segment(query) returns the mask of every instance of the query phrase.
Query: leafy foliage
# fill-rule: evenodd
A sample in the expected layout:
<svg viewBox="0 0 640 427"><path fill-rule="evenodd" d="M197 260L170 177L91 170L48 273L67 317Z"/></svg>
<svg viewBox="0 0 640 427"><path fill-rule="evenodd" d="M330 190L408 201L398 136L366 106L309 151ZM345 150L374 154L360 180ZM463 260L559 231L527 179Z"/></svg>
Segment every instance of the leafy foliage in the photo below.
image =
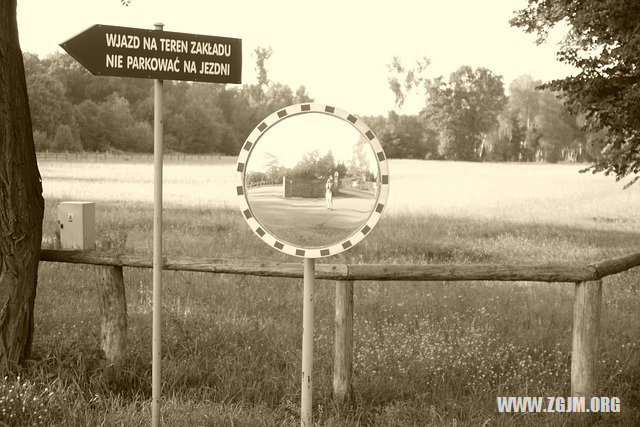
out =
<svg viewBox="0 0 640 427"><path fill-rule="evenodd" d="M438 143L436 133L431 129L425 127L418 116L399 115L392 110L389 114L385 128L382 134L382 139L385 143L385 150L388 157L393 158L403 158L418 159L433 158L437 157L437 151Z"/></svg>
<svg viewBox="0 0 640 427"><path fill-rule="evenodd" d="M153 93L151 80L93 76L67 54L55 53L43 59L26 52L23 57L27 77L34 131L38 132L39 149L61 149L55 144L50 144L59 125L67 125L80 144L80 149L88 151L153 151ZM257 48L255 52L258 81L254 84L246 84L240 87L210 84L166 81L164 85L165 107L165 145L168 150L189 153L208 153L237 154L252 128L267 115L293 103L312 101L303 85L294 91L285 84L269 81L265 64L273 51L269 48Z"/></svg>
<svg viewBox="0 0 640 427"><path fill-rule="evenodd" d="M370 116L371 125L385 143L385 149L389 157L464 160L520 161L580 161L591 160L599 144L596 138L599 134L592 135L581 130L577 122L584 122L584 116L569 112L560 100L562 93L540 88L542 83L527 75L519 77L511 83L509 96L505 96L501 77L484 68L473 69L464 65L449 76L448 82L442 76L434 78L428 76L429 58L422 58L412 68L404 66L400 58L396 56L387 66L389 87L395 96L395 110L389 112L388 118ZM418 117L399 114L408 94L417 89L424 89L425 107Z"/></svg>
<svg viewBox="0 0 640 427"><path fill-rule="evenodd" d="M388 157L424 159L518 161L551 160L583 160L602 144L597 139L601 133L585 136L578 128L575 114L569 116L554 97L537 90L539 83L527 75L513 82L508 103L505 96L501 77L484 68L461 67L445 81L442 77L432 79L427 76L430 59L422 58L411 67L405 67L396 56L389 66L388 84L395 96L395 108L387 116L363 117L382 142ZM28 83L34 130L39 150L61 148L52 142L59 125L67 125L83 150L152 152L153 95L152 82L148 80L93 76L67 54L57 52L42 59L26 52L23 57ZM273 52L271 48L259 47L253 51L257 78L255 82L238 86L166 81L164 87L164 138L166 150L175 152L237 154L254 126L268 115L291 104L313 101L303 85L295 89L269 78L267 63ZM424 90L426 105L420 115L400 114L409 92ZM266 180L271 181L281 179L282 171L274 170Z"/></svg>
<svg viewBox="0 0 640 427"><path fill-rule="evenodd" d="M50 139L45 132L37 130L33 131L34 144L36 151L45 151L49 149L51 144L51 140Z"/></svg>
<svg viewBox="0 0 640 427"><path fill-rule="evenodd" d="M77 138L72 134L71 128L67 125L61 124L58 128L53 139L52 148L58 151L71 151L69 152L81 151L81 145Z"/></svg>
<svg viewBox="0 0 640 427"><path fill-rule="evenodd" d="M297 177L311 179L319 179L328 177L333 175L336 165L332 152L330 151L323 156L316 150L315 150L305 154L301 160L296 164L291 172L291 175Z"/></svg>
<svg viewBox="0 0 640 427"><path fill-rule="evenodd" d="M389 87L395 95L395 104L400 111L404 104L407 95L414 88L424 85L425 79L425 71L430 64L430 59L424 57L416 62L415 68L407 69L403 66L400 58L396 55L390 64L387 64L387 68L390 74L388 81Z"/></svg>
<svg viewBox="0 0 640 427"><path fill-rule="evenodd" d="M456 160L475 160L480 158L483 150L483 138L497 125L497 117L507 103L501 76L497 76L484 67L474 70L466 65L451 74L447 83L441 76L426 83L427 95L427 107L420 113L427 126L437 132L440 140L439 153L444 157Z"/></svg>
<svg viewBox="0 0 640 427"><path fill-rule="evenodd" d="M53 137L60 123L71 124L72 106L66 97L66 90L63 84L56 78L48 74L35 74L29 76L27 80L27 84L33 127L47 134L48 136Z"/></svg>
<svg viewBox="0 0 640 427"><path fill-rule="evenodd" d="M578 123L579 117L568 113L559 95L548 89L541 89L542 81L534 80L528 75L523 75L514 80L509 87L510 94L506 108L498 115L498 127L489 134L488 140L491 150L490 159L501 161L531 161L545 160L549 162L566 161L583 161L593 158L587 146L587 136L579 128Z"/></svg>
<svg viewBox="0 0 640 427"><path fill-rule="evenodd" d="M617 179L640 172L640 72L639 66L640 61L640 32L637 27L640 14L640 3L634 0L528 0L527 7L519 11L511 21L512 25L538 35L538 43L543 42L551 29L558 25L569 25L569 30L558 53L560 60L579 69L577 75L549 82L545 87L563 92L567 104L574 114L585 113L584 127L596 136L591 141L605 148L590 169L594 172L615 173ZM639 178L635 177L631 183Z"/></svg>

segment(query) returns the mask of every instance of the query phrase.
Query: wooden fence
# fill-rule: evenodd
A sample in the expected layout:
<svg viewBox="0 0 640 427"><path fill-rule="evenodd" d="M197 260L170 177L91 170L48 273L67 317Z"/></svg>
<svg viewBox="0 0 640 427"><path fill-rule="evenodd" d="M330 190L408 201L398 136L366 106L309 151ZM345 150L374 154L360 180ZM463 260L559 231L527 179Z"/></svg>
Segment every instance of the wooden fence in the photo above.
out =
<svg viewBox="0 0 640 427"><path fill-rule="evenodd" d="M153 163L153 153L114 152L37 152L37 160L74 161L139 161ZM206 161L221 160L224 156L220 154L196 154L174 153L164 153L163 160L174 161L178 160L183 161Z"/></svg>
<svg viewBox="0 0 640 427"><path fill-rule="evenodd" d="M602 278L640 266L640 252L622 257L587 265L575 264L429 265L372 265L316 264L315 278L335 281L335 327L333 385L334 397L337 401L347 402L352 399L353 316L353 282L366 280L383 281L521 281L563 283L575 283L571 372L571 395L589 397L599 395L595 379L598 354L602 288ZM152 268L152 258L130 254L116 254L53 250L41 250L40 261L85 264L101 266L97 286L99 295L101 319L101 345L109 362L118 365L123 362L126 346L126 332L127 322L123 267ZM169 270L295 278L303 278L303 263L218 259L172 258L166 256L163 260L163 270Z"/></svg>

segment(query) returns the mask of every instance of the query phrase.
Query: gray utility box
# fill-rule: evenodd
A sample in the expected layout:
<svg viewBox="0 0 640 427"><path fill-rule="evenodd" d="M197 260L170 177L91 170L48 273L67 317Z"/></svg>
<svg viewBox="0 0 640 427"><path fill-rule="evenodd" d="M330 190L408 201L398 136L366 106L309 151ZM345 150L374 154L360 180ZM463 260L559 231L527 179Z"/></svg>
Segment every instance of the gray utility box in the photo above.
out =
<svg viewBox="0 0 640 427"><path fill-rule="evenodd" d="M60 230L60 245L61 249L76 250L90 250L95 249L95 203L91 202L74 202L61 202L58 208L58 218Z"/></svg>

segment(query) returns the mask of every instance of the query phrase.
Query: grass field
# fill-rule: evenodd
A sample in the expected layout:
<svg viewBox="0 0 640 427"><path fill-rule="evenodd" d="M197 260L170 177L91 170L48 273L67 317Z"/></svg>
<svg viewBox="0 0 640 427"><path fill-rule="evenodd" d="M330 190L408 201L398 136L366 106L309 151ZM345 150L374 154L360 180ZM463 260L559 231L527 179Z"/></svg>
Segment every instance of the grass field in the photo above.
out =
<svg viewBox="0 0 640 427"><path fill-rule="evenodd" d="M321 425L438 425L571 424L577 420L565 414L497 414L496 396L567 396L570 391L570 358L573 285L492 282L426 283L361 282L355 284L354 355L355 404L351 408L337 407L331 401L333 350L333 282L317 283L314 397L314 420ZM611 178L579 174L577 165L488 164L391 160L389 209L369 237L351 250L322 262L399 263L592 262L640 250L640 186L625 190ZM163 419L167 425L266 425L299 423L302 288L300 280L165 272L163 302ZM99 325L94 267L43 262L40 268L33 356L18 378L8 378L0 384L0 424L147 425L150 421L151 369L151 270L124 269L130 325L126 371L115 374L104 367L99 347ZM236 206L234 158L197 162L168 162L165 166L165 255L294 261L267 246L251 233ZM55 209L60 200L96 200L97 246L102 251L152 253L152 165L147 162L111 162L107 163L44 161L40 163L46 201L43 246L54 245ZM605 424L638 425L640 418L640 268L604 280L599 377L601 395L621 398L621 413L596 415L587 421Z"/></svg>

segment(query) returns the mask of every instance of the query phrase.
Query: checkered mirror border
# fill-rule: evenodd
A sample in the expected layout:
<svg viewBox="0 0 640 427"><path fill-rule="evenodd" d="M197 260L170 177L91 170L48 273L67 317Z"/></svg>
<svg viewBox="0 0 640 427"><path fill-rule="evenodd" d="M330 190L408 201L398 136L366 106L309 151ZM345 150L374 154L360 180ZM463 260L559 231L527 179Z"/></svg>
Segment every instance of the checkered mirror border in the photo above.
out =
<svg viewBox="0 0 640 427"><path fill-rule="evenodd" d="M238 157L237 168L237 180L236 191L240 204L242 214L252 231L262 240L271 247L293 256L308 258L320 258L338 254L354 246L366 237L379 220L387 202L389 187L389 173L387 159L379 140L363 121L352 115L338 108L318 103L303 103L289 106L270 115L254 128L245 142ZM292 116L307 113L318 113L332 115L349 123L368 139L376 155L380 177L380 182L376 206L363 226L343 241L337 244L322 248L307 248L294 245L273 235L256 219L251 210L246 196L245 185L245 166L256 143L264 132L277 123Z"/></svg>

